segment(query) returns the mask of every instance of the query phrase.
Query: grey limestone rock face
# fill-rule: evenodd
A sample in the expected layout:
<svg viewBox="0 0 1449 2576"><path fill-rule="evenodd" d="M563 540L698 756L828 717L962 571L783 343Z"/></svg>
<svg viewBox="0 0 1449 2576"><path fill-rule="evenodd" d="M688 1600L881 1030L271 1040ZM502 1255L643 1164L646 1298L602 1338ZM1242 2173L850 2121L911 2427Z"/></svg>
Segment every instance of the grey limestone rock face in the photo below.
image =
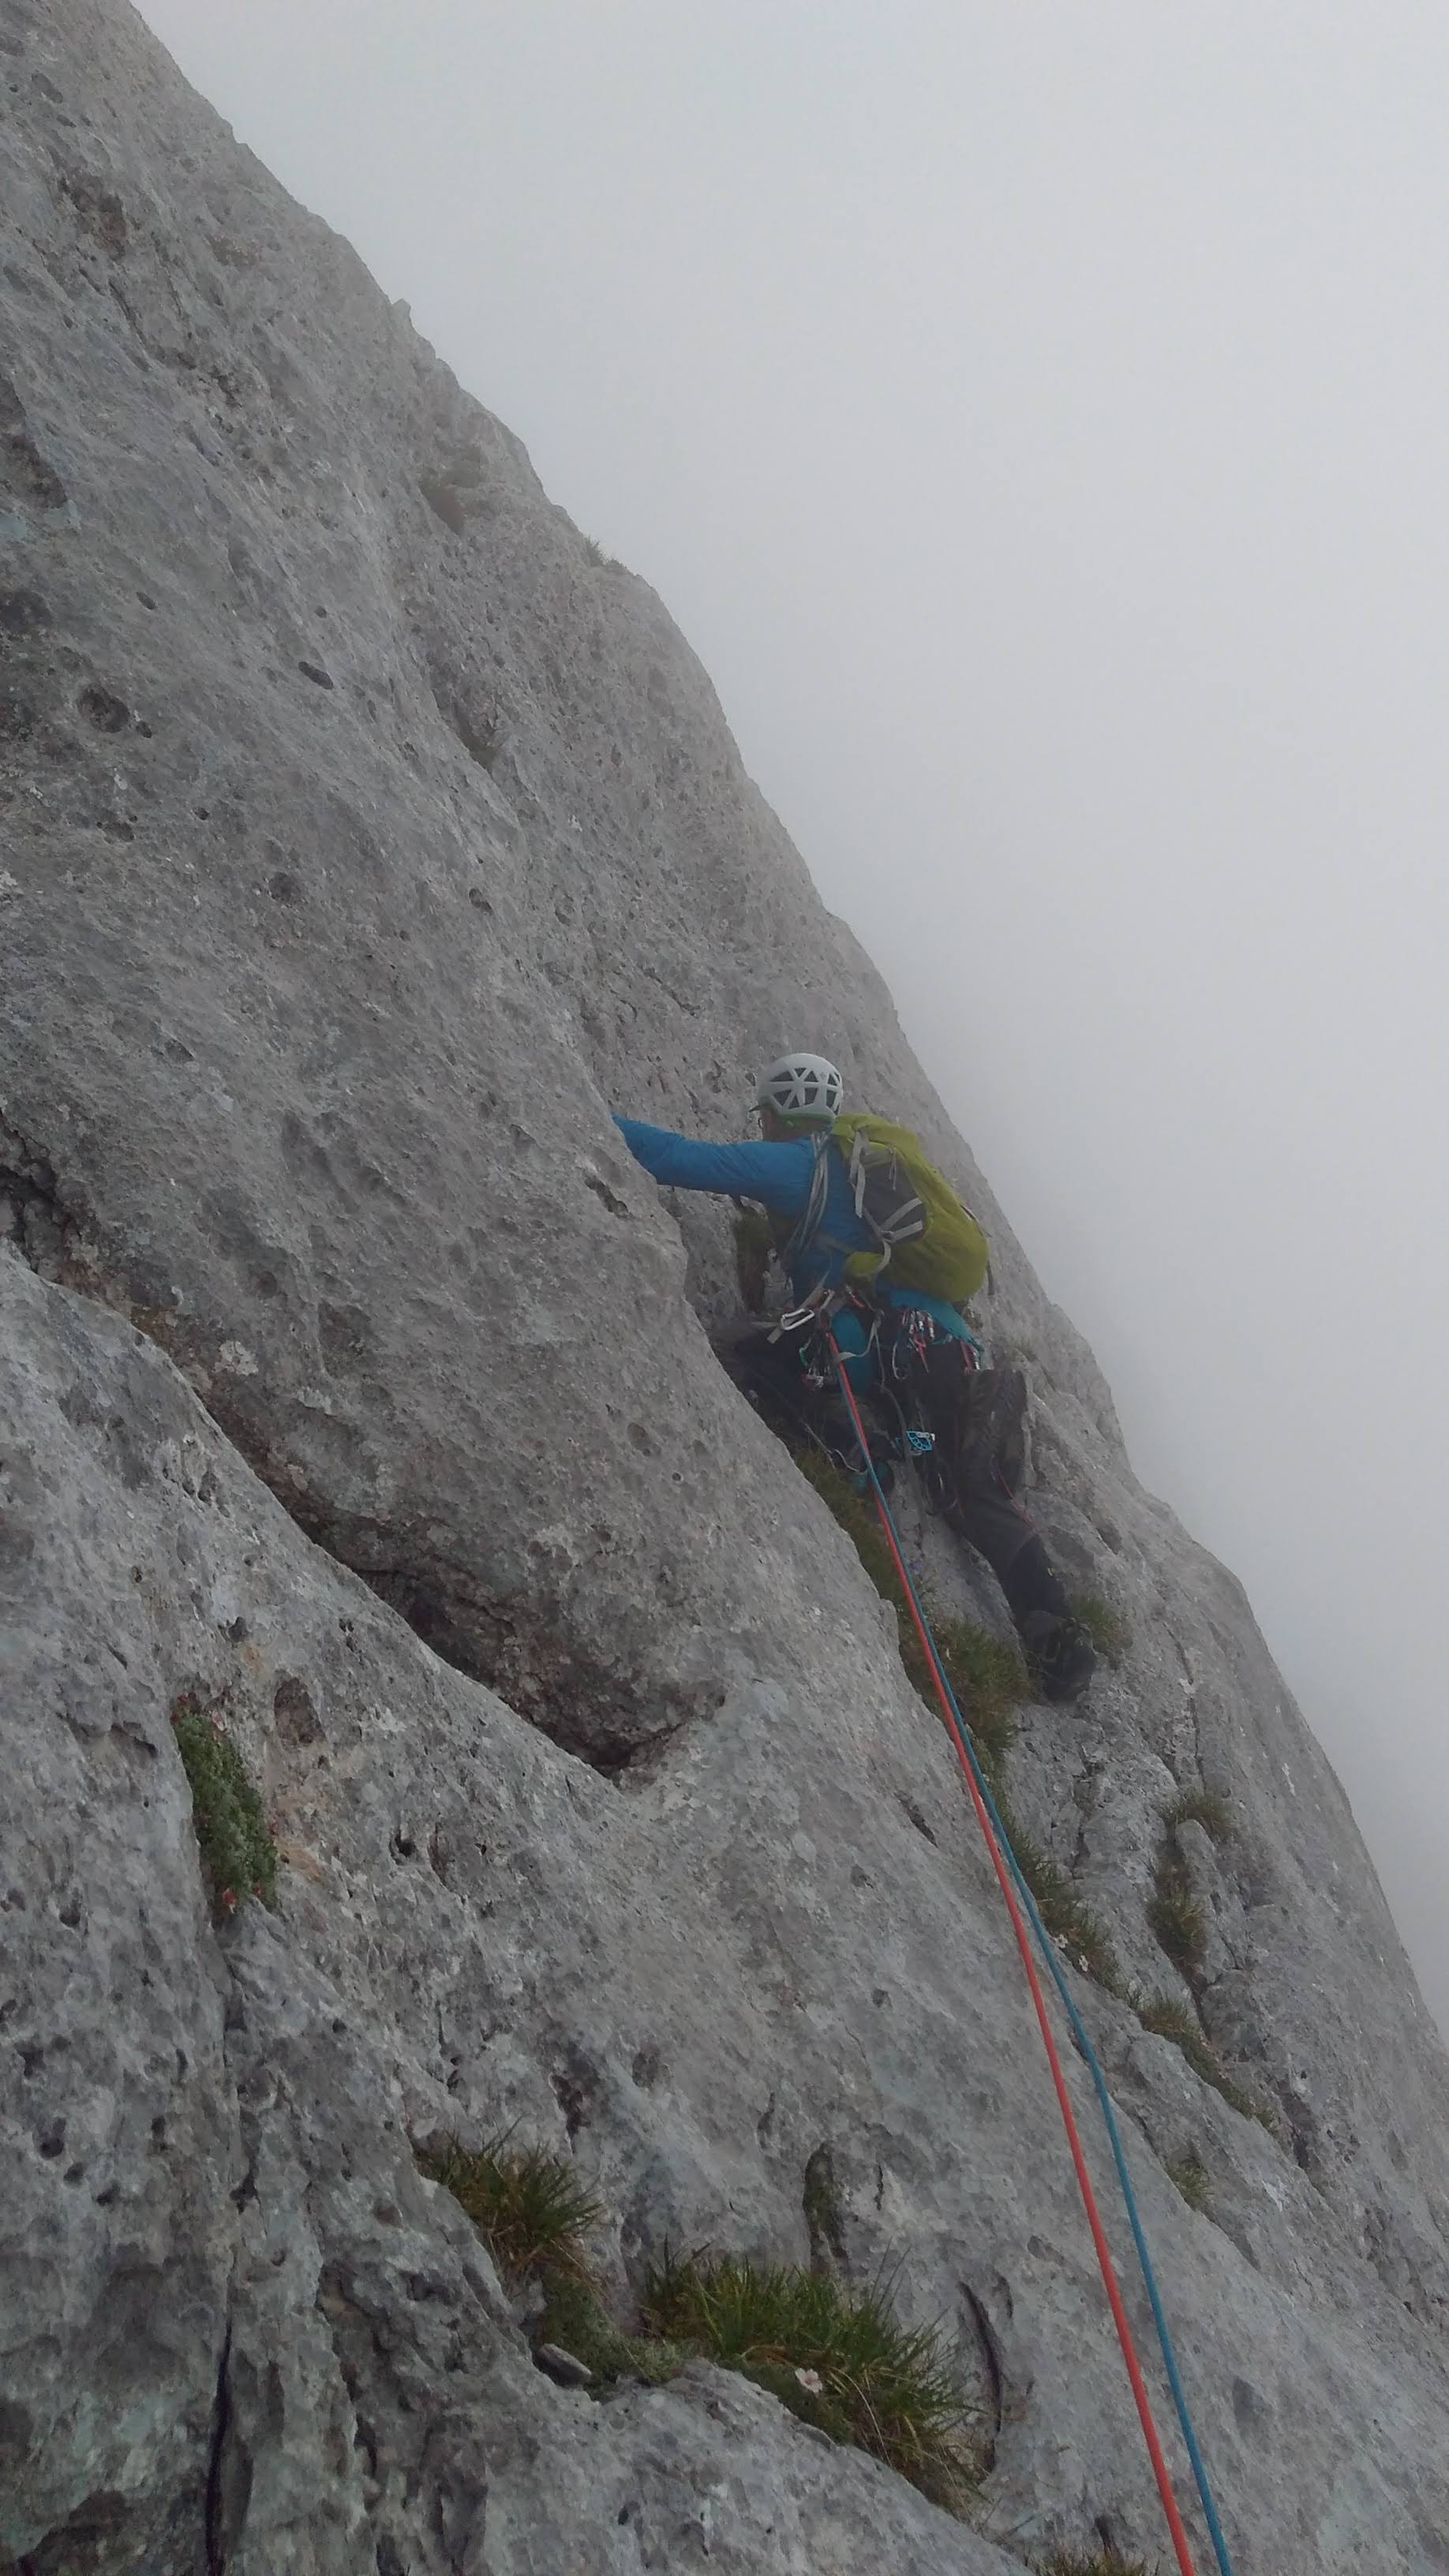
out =
<svg viewBox="0 0 1449 2576"><path fill-rule="evenodd" d="M0 1452L6 1753L0 2111L13 2187L0 2210L0 2550L34 2571L739 2569L1004 2574L1055 2541L1157 2554L1161 2527L1004 1917L942 1733L904 1683L889 1624L842 1533L720 1371L707 1340L737 1309L729 1211L663 1201L621 1147L615 1107L718 1137L740 1132L753 1070L789 1040L829 1046L858 1095L912 1122L993 1231L983 1330L1031 1386L1032 1501L1070 1583L1111 1603L1127 1641L1078 1712L1027 1707L1009 1769L1014 1808L1111 1933L1130 1999L1076 1979L1117 2098L1241 2576L1410 2576L1449 2563L1449 2075L1340 1788L1271 1665L1240 1588L1135 1481L1096 1364L1042 1290L903 1042L888 996L745 775L708 681L646 584L595 559L506 430L465 394L335 235L295 206L183 82L123 0L0 0L6 350L0 397ZM945 2321L991 2468L966 2524L716 2370L605 2399L552 2384L460 2211L414 2171L410 2136L509 2125L574 2160L608 2213L598 2262L620 2316L663 2249L700 2243L808 2262L807 2167L828 2148L848 2278L891 2272L907 2318ZM185 1692L226 1708L283 1852L279 1911L211 1923L170 1714ZM1130 2007L1160 1991L1196 2023L1274 2124L1244 2118ZM906 1505L907 1543L955 1608L1004 1629L1000 1596ZM1153 1928L1167 1866L1198 1905L1203 1935L1183 1974ZM1165 1816L1199 1790L1228 1801L1227 1839ZM1166 2174L1192 2157L1212 2184L1198 2214Z"/></svg>

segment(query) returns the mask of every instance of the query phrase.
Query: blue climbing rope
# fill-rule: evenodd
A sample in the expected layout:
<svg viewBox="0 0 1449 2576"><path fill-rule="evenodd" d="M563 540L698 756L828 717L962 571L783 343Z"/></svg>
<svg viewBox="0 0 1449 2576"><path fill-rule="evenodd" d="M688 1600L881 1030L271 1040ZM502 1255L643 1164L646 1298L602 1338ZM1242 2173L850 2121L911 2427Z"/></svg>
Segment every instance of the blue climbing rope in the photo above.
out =
<svg viewBox="0 0 1449 2576"><path fill-rule="evenodd" d="M1178 2364L1125 2155L1121 2133L1100 2060L1070 1990L1055 1946L1007 1834L972 1738L943 1665L913 1579L871 1453L843 1361L832 1332L832 1352L878 1510L891 1539L902 1578L931 1654L938 1683L950 1704L980 1797L987 1811L1021 1901L1091 2077L1100 2106L1176 2412L1221 2576L1234 2576L1232 2560L1222 2528Z"/></svg>

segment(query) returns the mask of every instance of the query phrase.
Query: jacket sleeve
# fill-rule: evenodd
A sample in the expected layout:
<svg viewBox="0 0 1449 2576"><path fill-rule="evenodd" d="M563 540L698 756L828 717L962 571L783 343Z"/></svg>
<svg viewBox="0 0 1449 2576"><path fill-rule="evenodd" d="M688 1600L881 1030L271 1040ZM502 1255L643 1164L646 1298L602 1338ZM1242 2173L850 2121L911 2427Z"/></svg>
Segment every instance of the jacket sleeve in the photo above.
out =
<svg viewBox="0 0 1449 2576"><path fill-rule="evenodd" d="M634 1120L618 1117L615 1122L635 1159L662 1185L752 1199L780 1216L798 1216L806 1205L813 1171L814 1147L808 1142L751 1141L718 1145L705 1143Z"/></svg>

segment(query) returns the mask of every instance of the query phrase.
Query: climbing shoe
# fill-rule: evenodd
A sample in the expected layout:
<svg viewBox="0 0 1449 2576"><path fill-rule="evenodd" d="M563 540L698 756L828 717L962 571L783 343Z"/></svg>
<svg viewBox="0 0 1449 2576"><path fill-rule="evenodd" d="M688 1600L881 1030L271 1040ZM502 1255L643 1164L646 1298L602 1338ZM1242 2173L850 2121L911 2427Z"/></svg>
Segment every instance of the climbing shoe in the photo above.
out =
<svg viewBox="0 0 1449 2576"><path fill-rule="evenodd" d="M1028 1613L1021 1623L1021 1635L1032 1680L1042 1699L1055 1704L1069 1703L1083 1695L1096 1670L1097 1656L1087 1631L1079 1621L1061 1613L1039 1609Z"/></svg>

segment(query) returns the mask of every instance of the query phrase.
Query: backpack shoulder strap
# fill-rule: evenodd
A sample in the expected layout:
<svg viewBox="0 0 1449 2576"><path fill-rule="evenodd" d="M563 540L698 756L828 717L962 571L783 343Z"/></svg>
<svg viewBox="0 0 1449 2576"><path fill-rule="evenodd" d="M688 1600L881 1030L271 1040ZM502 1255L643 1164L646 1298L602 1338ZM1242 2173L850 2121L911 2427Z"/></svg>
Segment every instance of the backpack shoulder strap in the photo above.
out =
<svg viewBox="0 0 1449 2576"><path fill-rule="evenodd" d="M809 1188L805 1204L782 1249L782 1258L787 1269L802 1255L819 1229L824 1213L829 1187L829 1155L832 1139L830 1129L821 1129L812 1137L813 1163Z"/></svg>

